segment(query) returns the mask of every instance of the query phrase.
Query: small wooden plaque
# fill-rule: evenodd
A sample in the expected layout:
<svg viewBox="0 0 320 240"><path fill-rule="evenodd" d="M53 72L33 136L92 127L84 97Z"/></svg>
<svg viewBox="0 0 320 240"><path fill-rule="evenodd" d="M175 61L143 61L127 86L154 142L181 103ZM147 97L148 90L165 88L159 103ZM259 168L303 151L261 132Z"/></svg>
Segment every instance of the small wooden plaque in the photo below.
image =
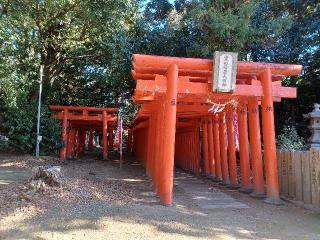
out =
<svg viewBox="0 0 320 240"><path fill-rule="evenodd" d="M236 84L237 66L237 61L238 53L228 52L224 52L216 51L214 54L214 69L212 89L215 92L233 92L235 88Z"/></svg>

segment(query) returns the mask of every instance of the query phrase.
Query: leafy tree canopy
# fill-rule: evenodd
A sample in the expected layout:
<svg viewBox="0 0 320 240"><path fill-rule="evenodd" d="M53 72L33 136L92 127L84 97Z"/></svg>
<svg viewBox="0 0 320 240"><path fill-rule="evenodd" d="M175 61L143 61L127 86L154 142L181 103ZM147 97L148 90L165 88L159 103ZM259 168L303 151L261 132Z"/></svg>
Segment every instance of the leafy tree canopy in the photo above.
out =
<svg viewBox="0 0 320 240"><path fill-rule="evenodd" d="M289 63L302 63L305 67L303 74L297 78L287 78L285 84L299 87L299 97L294 101L283 101L277 108L284 113L276 117L277 126L292 125L305 126L301 114L307 112L315 101L319 101L320 13L320 3L316 0L287 0L283 1L271 0L148 0L19 0L1 0L0 8L0 132L6 135L13 141L20 144L23 152L30 152L32 148L26 144L34 141L35 129L34 112L30 109L35 109L37 97L40 64L44 66L44 108L49 104L107 106L119 107L128 122L138 107L131 104L131 97L134 87L134 82L130 77L131 56L134 52L185 57L211 57L215 50L238 51L242 60L267 61ZM43 124L52 124L48 114L43 115ZM46 145L52 144L58 146L58 140L48 138ZM53 127L46 134L55 138L53 132L57 130ZM30 133L27 142L22 133L26 131ZM27 126L17 125L18 119ZM23 112L27 107L30 111Z"/></svg>

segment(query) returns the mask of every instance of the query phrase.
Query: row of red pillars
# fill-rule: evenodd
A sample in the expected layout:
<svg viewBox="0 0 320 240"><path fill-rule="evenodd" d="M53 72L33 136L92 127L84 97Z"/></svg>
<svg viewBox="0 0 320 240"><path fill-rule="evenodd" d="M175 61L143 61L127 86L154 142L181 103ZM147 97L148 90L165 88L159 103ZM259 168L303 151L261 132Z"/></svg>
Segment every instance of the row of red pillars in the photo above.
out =
<svg viewBox="0 0 320 240"><path fill-rule="evenodd" d="M93 148L93 141L94 135L102 132L102 145L103 159L108 159L108 151L113 145L113 127L108 127L108 122L113 123L117 121L117 116L113 116L117 111L117 109L109 109L107 108L103 109L92 107L54 106L52 105L48 107L54 111L53 118L60 119L62 122L62 132L61 134L62 146L60 150L60 159L64 160L68 158L75 158L84 152L86 143L87 140L87 147L90 152ZM111 111L113 115L109 115L108 111Z"/></svg>
<svg viewBox="0 0 320 240"><path fill-rule="evenodd" d="M266 193L268 202L279 203L279 194L275 136L273 99L272 92L272 77L271 70L267 68L258 75L262 85L263 95L261 102L262 128L264 147L264 166L263 166L260 131L259 104L257 97L245 97L239 98L239 103L236 109L229 107L219 114L208 114L202 117L202 148L204 160L204 171L207 176L232 187L237 187L238 183L234 129L233 123L235 114L238 116L240 168L241 184L240 190L244 192L252 192L257 197L265 195L264 176L266 180ZM139 158L143 159L148 173L153 180L155 189L159 196L162 204L168 205L172 204L173 175L174 158L179 159L179 151L175 151L175 147L180 146L175 144L175 140L179 133L176 128L177 110L178 67L175 63L168 67L166 77L167 89L165 94L161 96L155 109L147 122L140 122L132 130L133 141L129 141L132 148ZM195 168L195 172L199 172L199 159L195 159L191 168ZM197 145L192 147L197 150Z"/></svg>

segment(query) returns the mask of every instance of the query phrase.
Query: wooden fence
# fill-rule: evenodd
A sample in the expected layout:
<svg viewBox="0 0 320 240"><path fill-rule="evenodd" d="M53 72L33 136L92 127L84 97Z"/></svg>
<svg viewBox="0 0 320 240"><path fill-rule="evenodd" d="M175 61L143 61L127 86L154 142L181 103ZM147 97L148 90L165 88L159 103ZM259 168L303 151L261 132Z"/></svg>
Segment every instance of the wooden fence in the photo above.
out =
<svg viewBox="0 0 320 240"><path fill-rule="evenodd" d="M278 150L277 152L279 176L279 184L281 196L292 200L304 203L304 204L318 208L320 207L320 151L313 149L309 151L284 151Z"/></svg>

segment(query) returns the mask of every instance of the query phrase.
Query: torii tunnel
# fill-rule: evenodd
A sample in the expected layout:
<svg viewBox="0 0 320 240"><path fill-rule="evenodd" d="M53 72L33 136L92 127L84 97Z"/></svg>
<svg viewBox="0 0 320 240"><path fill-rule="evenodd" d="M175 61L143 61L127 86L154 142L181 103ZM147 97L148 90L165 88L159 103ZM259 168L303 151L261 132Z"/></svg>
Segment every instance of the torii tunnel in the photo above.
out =
<svg viewBox="0 0 320 240"><path fill-rule="evenodd" d="M71 106L56 106L50 105L49 109L55 112L52 117L61 120L62 124L62 132L61 137L63 144L62 148L60 150L60 159L64 160L67 158L72 158L77 157L84 152L86 137L88 140L88 149L92 151L93 145L93 139L94 133L98 133L102 132L103 159L108 159L108 149L113 146L113 134L118 117L118 108L99 108L93 107Z"/></svg>
<svg viewBox="0 0 320 240"><path fill-rule="evenodd" d="M279 195L274 117L274 102L280 102L282 98L296 98L296 88L290 87L284 87L281 83L285 76L292 76L300 74L303 67L299 65L250 62L237 62L237 77L235 90L231 93L221 93L212 91L213 60L205 59L166 57L134 54L132 76L137 81L133 101L143 105L129 127L128 142L128 147L143 163L146 168L147 173L152 179L155 191L158 195L162 204L170 206L173 202L173 178L175 165L196 174L203 174L215 180L235 188L240 184L240 190L251 193L256 196L266 196L266 201L272 203L279 203ZM240 177L237 173L237 162L234 129L238 129L239 143ZM213 105L225 107L218 113L208 112Z"/></svg>

